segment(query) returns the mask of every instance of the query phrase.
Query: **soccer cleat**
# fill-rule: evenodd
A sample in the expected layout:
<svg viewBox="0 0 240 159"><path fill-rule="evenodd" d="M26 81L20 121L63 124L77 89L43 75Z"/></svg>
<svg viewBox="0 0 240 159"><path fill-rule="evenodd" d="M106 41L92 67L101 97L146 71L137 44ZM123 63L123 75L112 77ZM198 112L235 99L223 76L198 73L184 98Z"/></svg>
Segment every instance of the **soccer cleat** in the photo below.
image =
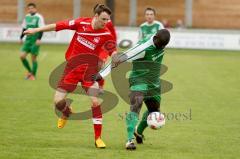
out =
<svg viewBox="0 0 240 159"><path fill-rule="evenodd" d="M29 72L27 72L25 78L27 81L30 77L31 76L33 75Z"/></svg>
<svg viewBox="0 0 240 159"><path fill-rule="evenodd" d="M66 125L67 121L67 117L62 117L58 119L57 127L60 129L64 127Z"/></svg>
<svg viewBox="0 0 240 159"><path fill-rule="evenodd" d="M31 74L28 79L34 81L32 80L36 80L35 76Z"/></svg>
<svg viewBox="0 0 240 159"><path fill-rule="evenodd" d="M99 139L95 140L95 144L96 148L105 148L106 146L102 139L101 138L97 138Z"/></svg>
<svg viewBox="0 0 240 159"><path fill-rule="evenodd" d="M136 132L138 131L135 131L134 134L136 141L138 144L143 144L144 135L141 135Z"/></svg>
<svg viewBox="0 0 240 159"><path fill-rule="evenodd" d="M58 119L57 126L60 130L62 128L66 125L67 121L67 117L68 119L67 115L68 117L71 113L72 115L72 109L73 108L69 107L69 111L67 113L69 114L63 114L61 118Z"/></svg>
<svg viewBox="0 0 240 159"><path fill-rule="evenodd" d="M136 148L135 144L134 144L133 140L129 140L126 144L126 146L125 146L127 150L135 150Z"/></svg>

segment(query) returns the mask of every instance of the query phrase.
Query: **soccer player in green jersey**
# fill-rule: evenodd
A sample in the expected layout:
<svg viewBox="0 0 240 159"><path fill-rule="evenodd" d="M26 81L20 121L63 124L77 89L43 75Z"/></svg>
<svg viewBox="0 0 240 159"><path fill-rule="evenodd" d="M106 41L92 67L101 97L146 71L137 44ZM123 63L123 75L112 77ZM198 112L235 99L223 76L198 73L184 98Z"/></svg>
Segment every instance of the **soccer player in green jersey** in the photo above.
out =
<svg viewBox="0 0 240 159"><path fill-rule="evenodd" d="M153 112L160 111L160 103L161 99L160 92L161 88L159 76L160 76L160 70L163 57L164 51L165 46L169 43L170 37L169 31L165 29L162 29L157 31L150 39L143 39L139 41L137 45L121 54L116 54L112 59L112 64L109 64L97 74L93 79L98 80L107 76L111 71L111 69L115 67L119 64L126 61L132 61L133 66L130 75L129 79L130 87L130 112L127 114L126 119L127 131L128 137L126 145L126 149L135 151L136 147L133 141L135 135L138 143L142 143L143 135L142 136L143 131L147 126L147 122L146 120L149 113ZM142 119L139 124L137 129L135 131L135 128L138 122L139 115L143 102L147 105L147 111L143 115Z"/></svg>
<svg viewBox="0 0 240 159"><path fill-rule="evenodd" d="M153 35L159 30L164 28L163 24L160 22L155 20L155 16L156 12L155 9L151 8L146 8L144 14L145 12L145 17L146 21L140 25L139 30L139 37L140 41L142 39L151 39L149 38L153 36L151 35Z"/></svg>
<svg viewBox="0 0 240 159"><path fill-rule="evenodd" d="M154 8L146 8L145 11L145 16L146 22L140 25L140 34L139 32L140 41L143 40L143 41L149 39L159 30L164 28L163 24L160 22L155 20L155 16L156 12ZM143 132L147 126L147 122L146 120L149 113L149 110L148 110L144 112L142 118L135 131L134 134L136 138L136 140L138 144L142 144L143 142ZM146 96L144 101L146 105L156 104L159 108L161 99L160 93L158 93L156 92L160 91L160 83L159 79L155 81L159 87L158 88L154 89L155 88L152 88L152 92L156 93L157 95L153 95L154 97L149 98L150 100L150 104L148 99ZM158 63L160 64L159 67L160 68L161 63L163 55L156 63L155 63L147 64L152 67L153 70L156 66L158 69ZM146 80L150 78L154 75L158 78L160 74L160 69L159 71L157 68L156 70L156 74L151 74L150 72L148 78L144 79ZM136 64L133 63L133 66L137 67L137 69L140 69L141 63L140 61L135 61L138 63ZM133 94L130 95L135 96L131 98L135 98L140 94L138 93L132 93ZM131 86L134 83L133 80L132 81L130 77L130 79L129 81ZM163 50L159 50L154 53L160 52L158 53L163 52ZM137 89L138 88L131 88L131 90ZM143 62L148 59L144 58L146 59L142 60ZM133 75L135 73L132 73L132 77ZM152 102L154 100L157 102ZM152 86L147 85L150 87L152 87ZM149 83L150 79L148 82ZM135 87L137 86L132 86ZM159 88L159 90L156 90L158 89Z"/></svg>
<svg viewBox="0 0 240 159"><path fill-rule="evenodd" d="M32 3L29 3L27 6L27 10L28 14L25 17L22 24L23 29L20 38L20 42L23 43L23 44L21 48L20 58L24 66L28 72L27 71L26 79L33 80L35 80L37 69L38 68L37 57L39 53L40 44L43 33L42 32L34 34L35 35L27 35L26 40L25 39L24 44L22 40L24 36L23 32L28 29L31 28L36 28L44 26L44 20L42 16L38 13L37 12L36 4ZM30 67L30 65L27 59L26 58L28 54L29 52L31 55L32 63L32 67Z"/></svg>

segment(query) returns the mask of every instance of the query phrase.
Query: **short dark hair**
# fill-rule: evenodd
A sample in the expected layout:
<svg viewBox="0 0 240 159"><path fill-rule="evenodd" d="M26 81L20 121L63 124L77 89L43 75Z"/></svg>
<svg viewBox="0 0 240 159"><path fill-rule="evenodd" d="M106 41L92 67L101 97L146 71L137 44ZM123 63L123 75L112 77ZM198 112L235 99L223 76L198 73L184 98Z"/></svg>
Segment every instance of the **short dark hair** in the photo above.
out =
<svg viewBox="0 0 240 159"><path fill-rule="evenodd" d="M153 11L153 12L155 16L156 12L154 8L149 7L145 9L144 13L146 13L146 11Z"/></svg>
<svg viewBox="0 0 240 159"><path fill-rule="evenodd" d="M93 10L94 14L98 14L99 15L103 12L105 12L110 15L111 15L112 12L110 8L109 8L103 4L98 4L94 6Z"/></svg>
<svg viewBox="0 0 240 159"><path fill-rule="evenodd" d="M165 46L169 43L170 39L170 32L166 29L160 29L162 30L158 30L156 34L154 35L153 39L154 45L157 47L155 48L161 49L165 48Z"/></svg>
<svg viewBox="0 0 240 159"><path fill-rule="evenodd" d="M34 3L29 3L28 2L27 7L33 6L32 7L36 8L36 4Z"/></svg>

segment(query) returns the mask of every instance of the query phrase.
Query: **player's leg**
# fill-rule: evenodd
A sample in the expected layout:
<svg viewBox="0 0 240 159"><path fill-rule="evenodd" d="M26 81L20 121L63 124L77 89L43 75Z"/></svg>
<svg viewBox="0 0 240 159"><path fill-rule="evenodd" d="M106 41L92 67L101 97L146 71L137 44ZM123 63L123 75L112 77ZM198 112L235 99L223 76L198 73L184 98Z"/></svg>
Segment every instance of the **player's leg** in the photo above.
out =
<svg viewBox="0 0 240 159"><path fill-rule="evenodd" d="M38 67L37 57L39 53L39 50L40 46L35 44L35 42L32 46L31 51L32 65L32 77L31 75L32 79L35 79Z"/></svg>
<svg viewBox="0 0 240 159"><path fill-rule="evenodd" d="M131 150L137 149L136 148L136 146L135 146L133 141L134 137L134 131L136 126L138 122L138 119L139 113L141 109L144 97L144 94L142 92L138 91L132 91L130 94L130 111L127 115L126 118L127 132L128 138L128 142L126 144L126 149Z"/></svg>
<svg viewBox="0 0 240 159"><path fill-rule="evenodd" d="M143 132L148 125L147 124L147 118L149 114L149 111L147 110L143 113L142 118L137 127L135 130L134 135L138 144L142 144L143 142L144 137Z"/></svg>
<svg viewBox="0 0 240 159"><path fill-rule="evenodd" d="M100 103L98 99L99 89L98 83L96 81L94 84L93 82L90 86L88 85L87 87L86 83L82 83L82 84L85 88L86 91L90 98L92 103L92 108L91 106L92 112L92 118L94 131L95 139L95 146L98 148L105 148L106 146L102 139L101 140L102 126L102 115Z"/></svg>
<svg viewBox="0 0 240 159"><path fill-rule="evenodd" d="M67 119L72 113L72 110L70 106L70 100L69 102L66 98L67 93L73 92L76 88L79 80L79 76L78 78L79 73L76 71L73 70L75 69L71 67L71 62L70 64L68 63L65 68L62 76L58 83L57 90L54 97L54 102L57 109L61 112L62 112L62 116L58 118L58 128L62 128L66 125Z"/></svg>
<svg viewBox="0 0 240 159"><path fill-rule="evenodd" d="M62 89L58 88L55 93L54 98L54 104L56 109L62 113L62 115L58 120L58 128L63 128L65 125L67 121L67 119L70 115L72 112L70 105L70 102L66 100L67 93L68 92Z"/></svg>
<svg viewBox="0 0 240 159"><path fill-rule="evenodd" d="M27 59L27 53L25 52L21 52L20 55L20 59L24 67L27 71L27 73L25 79L28 79L30 77L31 73L31 68Z"/></svg>
<svg viewBox="0 0 240 159"><path fill-rule="evenodd" d="M147 110L144 112L141 120L135 131L135 134L134 134L136 138L137 143L142 144L143 142L144 135L143 134L144 130L146 129L148 125L147 124L147 118L149 114L149 113L153 112L160 111L160 103L161 99L160 95L158 95L150 98L146 98L144 101L147 107Z"/></svg>
<svg viewBox="0 0 240 159"><path fill-rule="evenodd" d="M31 74L31 68L29 63L27 59L27 52L28 54L31 50L30 46L29 41L25 41L22 46L21 49L20 55L20 59L24 67L27 71L26 79L28 79Z"/></svg>
<svg viewBox="0 0 240 159"><path fill-rule="evenodd" d="M102 80L98 81L99 89L99 93L102 94L104 93L104 89L103 89L105 81L104 79L100 79Z"/></svg>

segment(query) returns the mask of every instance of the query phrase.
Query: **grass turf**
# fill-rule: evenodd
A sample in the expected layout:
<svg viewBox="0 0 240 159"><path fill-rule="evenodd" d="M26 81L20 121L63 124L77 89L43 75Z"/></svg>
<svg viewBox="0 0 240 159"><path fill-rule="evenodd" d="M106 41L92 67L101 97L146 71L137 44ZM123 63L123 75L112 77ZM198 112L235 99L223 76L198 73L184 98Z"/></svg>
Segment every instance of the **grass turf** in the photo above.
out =
<svg viewBox="0 0 240 159"><path fill-rule="evenodd" d="M66 45L42 45L39 60L39 69L36 81L28 81L24 80L25 71L22 66L18 57L20 45L16 44L0 43L0 61L1 65L0 72L0 120L0 133L1 137L0 142L0 158L17 159L68 158L74 159L107 158L117 158L121 159L126 158L166 158L170 159L185 158L205 159L220 158L238 158L240 146L240 122L239 118L240 110L240 100L239 96L240 92L240 52L222 51L207 51L167 49L164 59L164 63L169 69L161 78L173 83L173 90L163 95L161 106L162 111L169 115L165 127L157 131L147 129L145 132L146 139L143 145L139 145L135 152L126 151L124 147L126 140L126 131L124 115L129 110L129 106L121 99L117 107L104 115L104 121L103 138L107 145L107 148L103 150L96 149L94 145L92 124L91 120L79 121L70 121L65 128L60 130L56 128L56 116L54 113L52 101L54 90L48 86L48 78L52 70L64 60L64 53L67 47ZM88 109L90 102L85 96L71 95L69 96L75 100L73 106L75 111L82 111ZM115 92L114 88L108 76L105 88L111 92Z"/></svg>

